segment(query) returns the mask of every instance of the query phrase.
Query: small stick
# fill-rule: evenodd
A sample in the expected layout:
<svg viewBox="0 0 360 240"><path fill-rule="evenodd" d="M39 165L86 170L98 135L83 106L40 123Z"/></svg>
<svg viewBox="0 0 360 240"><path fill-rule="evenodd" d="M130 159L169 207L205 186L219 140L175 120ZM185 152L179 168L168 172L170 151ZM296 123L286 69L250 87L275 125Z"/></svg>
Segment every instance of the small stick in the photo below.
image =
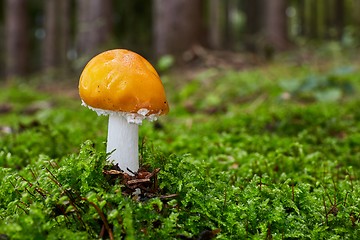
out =
<svg viewBox="0 0 360 240"><path fill-rule="evenodd" d="M131 185L139 183L150 182L150 179L146 178L142 179L136 179L127 181L126 185L127 183L127 185Z"/></svg>
<svg viewBox="0 0 360 240"><path fill-rule="evenodd" d="M18 205L20 204L16 204L17 207L21 209L28 215L29 213L30 212L26 210L20 206Z"/></svg>
<svg viewBox="0 0 360 240"><path fill-rule="evenodd" d="M103 224L99 235L99 239L102 239L104 235L105 231L105 225Z"/></svg>
<svg viewBox="0 0 360 240"><path fill-rule="evenodd" d="M53 178L49 177L54 183L55 183L62 188L62 184L57 180L55 175L46 167L44 168L48 171L46 172L49 172L52 177Z"/></svg>
<svg viewBox="0 0 360 240"><path fill-rule="evenodd" d="M90 201L86 198L83 197L82 200L86 201L95 208L96 212L97 211L103 222L105 227L108 232L110 240L114 240L114 238L111 228L110 228L107 220L104 214L101 210L95 203Z"/></svg>
<svg viewBox="0 0 360 240"><path fill-rule="evenodd" d="M116 170L103 170L104 175L105 174L114 175L120 175L120 174L124 175L124 172Z"/></svg>
<svg viewBox="0 0 360 240"><path fill-rule="evenodd" d="M21 193L19 191L12 182L12 181L9 180L9 181L13 187L16 192L21 196Z"/></svg>
<svg viewBox="0 0 360 240"><path fill-rule="evenodd" d="M177 194L170 194L168 195L160 196L159 198L162 200L175 197L179 195Z"/></svg>
<svg viewBox="0 0 360 240"><path fill-rule="evenodd" d="M35 170L34 172L32 168L30 168L30 171L34 179L37 179L37 174L35 172Z"/></svg>

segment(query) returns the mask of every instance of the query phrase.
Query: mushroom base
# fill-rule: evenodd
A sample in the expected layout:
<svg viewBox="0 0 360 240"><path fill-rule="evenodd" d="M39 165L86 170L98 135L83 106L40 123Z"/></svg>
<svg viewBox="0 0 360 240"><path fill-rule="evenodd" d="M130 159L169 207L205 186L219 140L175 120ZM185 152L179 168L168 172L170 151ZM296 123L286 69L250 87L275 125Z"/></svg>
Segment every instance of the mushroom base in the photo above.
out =
<svg viewBox="0 0 360 240"><path fill-rule="evenodd" d="M110 153L109 160L114 162L114 164L118 164L121 170L125 171L127 173L133 175L129 170L133 172L137 172L139 168L138 149L138 125L133 123L128 123L127 119L121 115L115 114L110 114L109 117L108 131L107 146L107 153Z"/></svg>

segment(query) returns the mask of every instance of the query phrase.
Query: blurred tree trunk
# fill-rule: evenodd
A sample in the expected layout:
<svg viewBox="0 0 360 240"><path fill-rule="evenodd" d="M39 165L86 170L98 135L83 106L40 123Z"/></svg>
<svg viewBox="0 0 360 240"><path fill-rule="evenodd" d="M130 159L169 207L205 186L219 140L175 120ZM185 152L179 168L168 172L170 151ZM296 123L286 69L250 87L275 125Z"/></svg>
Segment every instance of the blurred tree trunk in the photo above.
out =
<svg viewBox="0 0 360 240"><path fill-rule="evenodd" d="M5 56L6 60L6 69L5 71L6 77L10 77L19 75L23 75L27 72L28 49L29 43L27 37L28 37L27 26L27 21L26 0L6 0L6 4L5 6L6 12L5 23L6 41L5 46L6 52Z"/></svg>
<svg viewBox="0 0 360 240"><path fill-rule="evenodd" d="M305 12L306 6L305 8L306 1L298 1L297 5L299 14L299 24L300 28L299 32L300 36L306 36L307 29L306 22L306 16Z"/></svg>
<svg viewBox="0 0 360 240"><path fill-rule="evenodd" d="M110 40L111 33L112 29L112 0L77 0L77 22L78 26L77 33L77 48L80 55L85 54L90 55L94 54L98 51L100 47Z"/></svg>
<svg viewBox="0 0 360 240"><path fill-rule="evenodd" d="M210 0L209 5L209 43L210 47L214 49L218 49L221 48L222 40L221 35L222 37L221 26L221 0Z"/></svg>
<svg viewBox="0 0 360 240"><path fill-rule="evenodd" d="M325 23L326 28L324 34L325 38L327 39L331 39L332 35L332 30L334 23L333 25L334 19L334 9L333 0L327 0L327 4L324 5Z"/></svg>
<svg viewBox="0 0 360 240"><path fill-rule="evenodd" d="M236 36L235 31L238 31L238 29L234 29L233 15L237 13L234 12L237 11L237 0L225 0L224 3L225 3L224 30L224 40L223 44L225 49L233 49L235 44L236 38L235 40Z"/></svg>
<svg viewBox="0 0 360 240"><path fill-rule="evenodd" d="M253 52L257 52L262 51L262 46L259 46L259 42L261 41L263 28L264 18L264 9L265 5L262 1L266 0L255 0L251 1L247 0L248 1L244 1L244 11L246 20L245 21L245 27L244 42L245 48L249 51Z"/></svg>
<svg viewBox="0 0 360 240"><path fill-rule="evenodd" d="M309 20L307 23L307 24L309 31L308 36L311 38L318 38L318 25L317 20L318 6L317 1L310 0L310 3L309 1L307 2L308 6L307 5L309 12Z"/></svg>
<svg viewBox="0 0 360 240"><path fill-rule="evenodd" d="M287 8L286 0L270 0L272 1L265 0L265 19L264 23L265 29L265 40L268 45L269 46L277 50L284 50L288 48L289 44L288 36L287 25L286 6Z"/></svg>
<svg viewBox="0 0 360 240"><path fill-rule="evenodd" d="M44 41L43 48L43 66L44 70L46 70L57 67L65 71L67 67L67 53L69 45L69 4L69 0L47 0L45 4L45 31L46 35Z"/></svg>
<svg viewBox="0 0 360 240"><path fill-rule="evenodd" d="M344 1L342 0L335 0L335 24L336 34L336 38L341 39L343 35L344 26L345 21L344 17L345 11L344 13L345 8Z"/></svg>
<svg viewBox="0 0 360 240"><path fill-rule="evenodd" d="M255 35L259 33L262 29L263 25L263 21L264 5L261 0L254 0L250 1L248 0L244 2L244 10L246 18L246 20L245 31L247 35Z"/></svg>
<svg viewBox="0 0 360 240"><path fill-rule="evenodd" d="M317 15L317 24L318 36L320 39L324 39L325 35L325 25L326 23L325 18L325 14L326 6L325 5L329 4L329 0L321 0L317 0L317 10L318 8ZM326 1L326 3L324 2Z"/></svg>
<svg viewBox="0 0 360 240"><path fill-rule="evenodd" d="M353 3L354 5L353 10L354 8L353 13L353 18L355 22L355 26L358 32L360 32L360 13L359 15L360 9L360 1L358 0L354 0Z"/></svg>
<svg viewBox="0 0 360 240"><path fill-rule="evenodd" d="M202 0L154 0L154 19L153 24L155 53L157 57L167 54L171 54L178 57L185 51L192 47L192 46L201 42L202 32Z"/></svg>

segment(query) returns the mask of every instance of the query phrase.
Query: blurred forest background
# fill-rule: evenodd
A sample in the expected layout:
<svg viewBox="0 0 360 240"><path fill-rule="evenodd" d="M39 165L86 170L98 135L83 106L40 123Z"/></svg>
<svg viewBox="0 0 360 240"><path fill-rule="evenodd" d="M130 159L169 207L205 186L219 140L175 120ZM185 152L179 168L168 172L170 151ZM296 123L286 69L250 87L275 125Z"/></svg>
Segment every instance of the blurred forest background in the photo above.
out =
<svg viewBox="0 0 360 240"><path fill-rule="evenodd" d="M209 52L218 54L218 58L224 60L231 57L230 53L250 53L268 61L279 52L296 49L312 44L321 44L326 41L350 48L360 47L360 0L154 0L150 1L138 0L0 0L1 11L0 16L0 64L0 80L19 76L26 76L47 72L56 77L62 77L79 72L91 57L104 50L114 48L126 48L138 52L155 63L162 59L163 67L171 65L198 61L199 57ZM206 64L217 66L216 62Z"/></svg>

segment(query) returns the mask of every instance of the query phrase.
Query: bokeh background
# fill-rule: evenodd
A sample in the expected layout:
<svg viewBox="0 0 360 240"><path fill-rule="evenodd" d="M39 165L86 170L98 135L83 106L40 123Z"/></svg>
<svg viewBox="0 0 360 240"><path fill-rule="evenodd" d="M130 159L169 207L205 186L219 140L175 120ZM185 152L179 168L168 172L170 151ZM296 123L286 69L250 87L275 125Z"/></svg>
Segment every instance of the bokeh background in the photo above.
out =
<svg viewBox="0 0 360 240"><path fill-rule="evenodd" d="M1 0L0 27L0 79L10 79L17 76L29 76L45 73L55 79L63 79L70 74L78 74L89 59L96 54L106 49L115 48L126 48L136 51L157 64L157 68L164 69L185 64L203 64L207 67L217 66L219 62L210 57L215 55L220 62L231 63L231 67L240 68L246 63L234 57L233 53L247 54L251 60L248 65L271 60L280 52L312 47L317 50L323 48L334 52L347 49L351 52L360 45L360 0L203 0L118 0ZM299 56L299 61L306 61L306 54Z"/></svg>

